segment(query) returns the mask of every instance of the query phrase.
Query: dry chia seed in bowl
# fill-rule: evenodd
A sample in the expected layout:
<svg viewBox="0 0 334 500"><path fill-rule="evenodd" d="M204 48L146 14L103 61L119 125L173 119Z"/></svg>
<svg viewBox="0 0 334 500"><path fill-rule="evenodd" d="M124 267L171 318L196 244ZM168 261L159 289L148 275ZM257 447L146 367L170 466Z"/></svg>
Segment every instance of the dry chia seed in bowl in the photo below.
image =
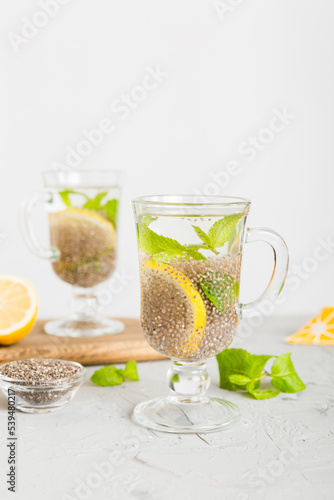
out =
<svg viewBox="0 0 334 500"><path fill-rule="evenodd" d="M55 359L31 359L15 361L0 366L0 385L3 392L7 397L8 389L15 391L15 405L18 410L30 413L45 413L55 411L64 407L74 396L80 386L84 382L85 368L80 364L75 362Z"/></svg>

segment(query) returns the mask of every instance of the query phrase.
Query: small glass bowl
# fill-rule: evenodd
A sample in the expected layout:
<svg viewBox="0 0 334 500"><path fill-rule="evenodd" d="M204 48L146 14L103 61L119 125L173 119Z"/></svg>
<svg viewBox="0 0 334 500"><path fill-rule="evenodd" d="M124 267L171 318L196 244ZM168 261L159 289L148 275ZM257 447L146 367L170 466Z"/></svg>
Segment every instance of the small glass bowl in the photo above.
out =
<svg viewBox="0 0 334 500"><path fill-rule="evenodd" d="M49 359L48 361L55 361L72 365L80 368L79 372L66 378L44 381L30 381L15 379L4 375L0 373L0 387L6 398L10 394L15 395L15 408L26 413L47 413L56 411L61 409L70 402L84 381L86 370L80 363L64 360ZM0 366L1 368L12 365L16 362L14 361ZM10 393L7 392L10 388Z"/></svg>

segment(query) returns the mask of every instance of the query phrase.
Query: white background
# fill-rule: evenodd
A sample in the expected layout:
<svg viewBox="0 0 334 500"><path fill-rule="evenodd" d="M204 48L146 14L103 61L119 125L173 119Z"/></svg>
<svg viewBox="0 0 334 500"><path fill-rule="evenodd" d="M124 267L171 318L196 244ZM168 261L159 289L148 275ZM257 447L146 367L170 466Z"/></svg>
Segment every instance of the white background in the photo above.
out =
<svg viewBox="0 0 334 500"><path fill-rule="evenodd" d="M220 193L249 197L253 203L249 224L273 227L284 237L289 247L292 266L303 265L305 270L296 291L287 290L285 303L276 308L277 313L303 313L311 315L326 305L334 305L333 269L334 253L320 263L308 260L313 254L319 238L333 237L333 88L333 25L334 3L329 0L222 0L221 4L232 5L226 13L222 7L219 16L212 0L126 0L71 0L26 43L20 43L15 52L7 33L20 35L25 18L31 21L41 9L36 0L2 0L0 10L2 36L1 65L1 200L0 241L1 272L25 277L35 285L40 298L40 317L54 317L65 313L70 287L57 278L48 262L41 261L27 250L19 233L18 210L21 201L42 187L41 172L53 168L55 162L64 162L67 146L75 147L83 139L82 130L96 127L102 118L112 116L110 104L141 83L148 66L160 68L169 75L124 121L118 119L116 130L82 162L80 168L115 168L127 173L123 194L120 225L119 271L135 277L113 300L105 312L119 317L139 315L139 288L135 234L130 199L142 194L203 192L212 181L210 173L224 171L229 160L237 160L243 168ZM246 256L243 272L243 298L255 298L267 281L271 263L270 255L264 245L253 244ZM273 109L285 109L295 118L251 161L237 149L249 136L258 134L274 116ZM47 240L46 216L38 217L40 239Z"/></svg>

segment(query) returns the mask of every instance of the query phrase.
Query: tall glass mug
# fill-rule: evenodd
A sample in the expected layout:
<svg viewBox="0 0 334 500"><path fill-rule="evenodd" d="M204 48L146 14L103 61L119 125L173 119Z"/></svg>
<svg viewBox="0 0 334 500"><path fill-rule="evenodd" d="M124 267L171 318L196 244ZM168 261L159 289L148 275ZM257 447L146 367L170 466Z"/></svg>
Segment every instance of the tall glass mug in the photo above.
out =
<svg viewBox="0 0 334 500"><path fill-rule="evenodd" d="M54 271L60 279L73 286L72 311L68 318L47 322L44 327L47 334L68 337L79 337L115 334L120 332L125 328L121 322L103 317L98 313L99 307L95 287L104 282L113 274L116 263L117 229L117 219L122 176L119 172L104 170L57 172L44 172L43 176L45 191L36 194L23 206L21 214L21 226L26 243L32 252L42 258L50 260ZM51 247L45 249L38 241L32 224L32 213L39 200L44 202L48 213Z"/></svg>
<svg viewBox="0 0 334 500"><path fill-rule="evenodd" d="M205 203L197 203L198 197L190 196L149 196L136 199L133 203L137 227L141 281L141 324L148 343L159 353L172 359L173 364L168 373L169 395L140 403L134 410L134 418L137 423L154 430L182 433L200 433L216 431L227 427L239 417L240 412L234 404L218 398L209 398L206 393L210 380L206 367L206 359L213 357L228 347L233 340L240 319L250 315L257 309L270 287L274 297L278 296L284 284L288 268L288 253L286 245L282 238L272 230L264 228L247 228L246 223L250 202L241 198L207 197ZM261 298L249 304L239 303L240 274L244 244L252 241L265 241L272 247L275 261L270 283Z"/></svg>

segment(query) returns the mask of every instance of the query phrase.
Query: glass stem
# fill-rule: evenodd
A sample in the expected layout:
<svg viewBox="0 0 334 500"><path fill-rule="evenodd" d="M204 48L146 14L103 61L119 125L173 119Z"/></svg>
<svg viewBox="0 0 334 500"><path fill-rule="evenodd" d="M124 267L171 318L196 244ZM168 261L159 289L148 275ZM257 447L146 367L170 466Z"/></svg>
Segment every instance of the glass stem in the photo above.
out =
<svg viewBox="0 0 334 500"><path fill-rule="evenodd" d="M167 374L167 378L170 391L171 392L170 397L174 402L185 403L192 403L203 402L208 399L206 392L210 384L211 379L207 370L205 362L197 363L174 361Z"/></svg>
<svg viewBox="0 0 334 500"><path fill-rule="evenodd" d="M98 301L96 293L94 288L84 288L73 286L73 290L72 297L70 303L71 310L72 316L75 321L85 322L92 321L96 321L98 316Z"/></svg>

